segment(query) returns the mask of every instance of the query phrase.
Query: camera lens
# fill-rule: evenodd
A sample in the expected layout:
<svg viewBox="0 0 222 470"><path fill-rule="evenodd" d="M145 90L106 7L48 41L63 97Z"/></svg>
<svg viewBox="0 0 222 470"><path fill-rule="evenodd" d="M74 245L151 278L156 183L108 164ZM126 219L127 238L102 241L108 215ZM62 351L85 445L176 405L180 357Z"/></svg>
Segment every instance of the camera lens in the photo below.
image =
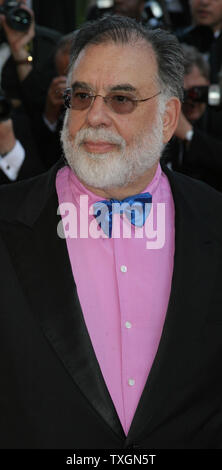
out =
<svg viewBox="0 0 222 470"><path fill-rule="evenodd" d="M22 8L13 8L15 9L11 9L8 13L6 17L7 21L7 23L12 29L20 31L27 31L32 21L32 19L30 13L26 10Z"/></svg>

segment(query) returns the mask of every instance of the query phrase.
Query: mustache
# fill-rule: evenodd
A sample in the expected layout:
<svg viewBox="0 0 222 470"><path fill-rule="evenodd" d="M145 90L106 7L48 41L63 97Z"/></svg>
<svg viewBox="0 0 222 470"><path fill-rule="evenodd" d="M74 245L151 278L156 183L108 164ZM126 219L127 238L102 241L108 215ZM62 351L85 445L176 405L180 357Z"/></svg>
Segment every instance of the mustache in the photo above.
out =
<svg viewBox="0 0 222 470"><path fill-rule="evenodd" d="M97 128L85 128L78 131L75 137L75 143L78 147L79 146L87 141L91 141L95 143L98 142L102 142L115 144L119 146L123 149L126 147L126 143L124 139L119 135L107 129L101 128L95 129Z"/></svg>

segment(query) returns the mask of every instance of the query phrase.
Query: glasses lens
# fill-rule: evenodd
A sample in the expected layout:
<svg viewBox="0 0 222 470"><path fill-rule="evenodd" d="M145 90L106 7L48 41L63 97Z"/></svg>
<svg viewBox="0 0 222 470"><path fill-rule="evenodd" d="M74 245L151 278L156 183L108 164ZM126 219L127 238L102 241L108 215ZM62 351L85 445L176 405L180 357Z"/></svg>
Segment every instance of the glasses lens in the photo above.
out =
<svg viewBox="0 0 222 470"><path fill-rule="evenodd" d="M118 94L107 97L107 101L108 101L113 111L119 114L126 114L130 113L134 110L136 106L136 102L134 101L132 97L127 96L123 95L116 95Z"/></svg>
<svg viewBox="0 0 222 470"><path fill-rule="evenodd" d="M106 103L115 113L120 114L127 114L132 112L136 108L137 103L133 97L125 95L115 94L111 94L113 95L108 95L104 98L103 98ZM90 95L88 92L82 91L72 91L72 89L67 89L64 94L64 98L65 106L77 110L84 110L90 107L95 96Z"/></svg>
<svg viewBox="0 0 222 470"><path fill-rule="evenodd" d="M91 105L93 98L89 93L83 92L73 92L72 95L72 103L71 105L73 109L78 110L83 110L87 109Z"/></svg>

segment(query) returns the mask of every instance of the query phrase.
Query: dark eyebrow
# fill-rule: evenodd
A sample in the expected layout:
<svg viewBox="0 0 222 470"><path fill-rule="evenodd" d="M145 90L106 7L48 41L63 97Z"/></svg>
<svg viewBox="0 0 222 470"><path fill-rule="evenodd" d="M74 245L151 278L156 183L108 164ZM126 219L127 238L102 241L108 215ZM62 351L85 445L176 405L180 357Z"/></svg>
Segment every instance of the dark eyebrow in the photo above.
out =
<svg viewBox="0 0 222 470"><path fill-rule="evenodd" d="M110 91L121 91L132 92L136 92L137 90L135 87L128 83L123 83L121 84L115 85L110 87L109 90ZM83 81L75 81L71 86L71 87L74 92L77 88L80 89L92 90L92 89L88 83Z"/></svg>
<svg viewBox="0 0 222 470"><path fill-rule="evenodd" d="M138 90L135 87L130 84L126 83L122 83L124 84L119 84L111 87L110 90L111 91L128 91L135 92Z"/></svg>
<svg viewBox="0 0 222 470"><path fill-rule="evenodd" d="M91 88L88 83L80 81L78 81L74 82L71 86L72 90L74 91L78 88L79 89L84 89L91 90Z"/></svg>

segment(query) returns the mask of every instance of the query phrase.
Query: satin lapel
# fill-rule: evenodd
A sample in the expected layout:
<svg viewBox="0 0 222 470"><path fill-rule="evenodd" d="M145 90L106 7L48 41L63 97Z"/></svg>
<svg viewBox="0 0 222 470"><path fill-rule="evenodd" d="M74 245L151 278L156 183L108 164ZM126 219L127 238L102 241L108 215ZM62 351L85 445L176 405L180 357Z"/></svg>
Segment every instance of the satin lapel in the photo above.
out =
<svg viewBox="0 0 222 470"><path fill-rule="evenodd" d="M174 373L175 358L182 357L187 354L191 342L197 337L205 318L215 277L217 262L217 247L208 236L207 232L203 232L203 225L196 218L196 212L192 213L192 201L190 206L184 198L174 181L173 175L168 174L174 198L176 212L175 227L176 236L175 245L174 270L170 297L164 326L158 350L127 437L127 442L145 439L150 432L159 425L167 407L175 398L173 384L177 383L177 375L178 371ZM187 372L181 369L181 375Z"/></svg>
<svg viewBox="0 0 222 470"><path fill-rule="evenodd" d="M11 254L13 263L22 288L30 306L36 317L40 321L43 332L74 381L95 410L120 438L124 438L124 433L112 401L106 386L86 328L72 273L65 241L57 236L57 225L60 219L57 215L58 201L55 190L32 228L19 223L14 231L10 227L5 232L5 242Z"/></svg>

